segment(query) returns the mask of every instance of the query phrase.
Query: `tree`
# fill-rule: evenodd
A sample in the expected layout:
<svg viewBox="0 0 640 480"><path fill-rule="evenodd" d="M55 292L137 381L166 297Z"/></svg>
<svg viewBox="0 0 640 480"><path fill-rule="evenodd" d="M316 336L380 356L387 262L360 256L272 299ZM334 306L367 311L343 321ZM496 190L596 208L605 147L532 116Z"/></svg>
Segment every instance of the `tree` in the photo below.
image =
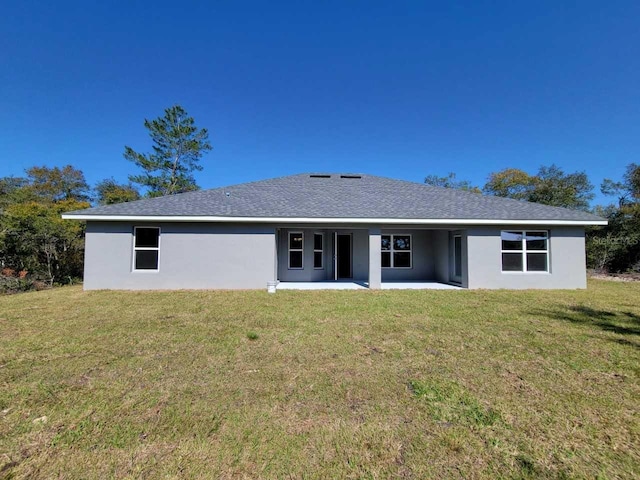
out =
<svg viewBox="0 0 640 480"><path fill-rule="evenodd" d="M66 211L81 209L89 206L90 190L82 171L68 165L62 168L34 167L27 169L25 178L8 177L0 179L0 266L11 271L21 271L29 275L25 282L46 279L50 284L65 282L82 276L82 259L84 226L75 222L62 221L61 214Z"/></svg>
<svg viewBox="0 0 640 480"><path fill-rule="evenodd" d="M631 163L627 168L627 170L624 176L625 184L629 191L632 198L636 201L640 202L640 164Z"/></svg>
<svg viewBox="0 0 640 480"><path fill-rule="evenodd" d="M91 199L90 188L86 181L82 171L74 168L70 165L67 165L62 168L57 167L51 168L45 166L37 167L39 166L32 167L26 170L28 183L27 187L37 196L45 200L50 201L69 200L88 201Z"/></svg>
<svg viewBox="0 0 640 480"><path fill-rule="evenodd" d="M628 165L621 181L606 179L601 184L602 193L616 198L616 203L605 207L597 207L596 213L608 219L607 227L589 229L587 237L587 258L589 267L617 272L632 271L640 272L640 165L633 163Z"/></svg>
<svg viewBox="0 0 640 480"><path fill-rule="evenodd" d="M199 162L204 153L212 149L208 139L208 131L204 129L198 129L193 118L188 116L187 112L179 105L165 109L164 116L150 121L145 119L144 125L148 130L153 142L153 153L146 154L138 153L128 146L125 147L124 157L142 169L143 173L129 176L130 181L138 184L147 189L147 196L157 196L174 194L199 189L193 176L193 172L203 170Z"/></svg>
<svg viewBox="0 0 640 480"><path fill-rule="evenodd" d="M519 200L528 200L535 179L527 173L521 170L512 168L496 172L490 174L489 179L483 188L484 193L495 196L511 198Z"/></svg>
<svg viewBox="0 0 640 480"><path fill-rule="evenodd" d="M23 197L22 193L23 187L28 184L27 178L15 177L2 177L0 180L0 215L7 206L17 202L19 198Z"/></svg>
<svg viewBox="0 0 640 480"><path fill-rule="evenodd" d="M631 163L627 167L622 181L616 182L610 179L604 179L601 185L601 192L606 195L617 197L618 205L621 208L629 204L640 201L640 164Z"/></svg>
<svg viewBox="0 0 640 480"><path fill-rule="evenodd" d="M51 284L67 279L81 277L84 227L82 223L65 221L60 217L63 212L90 207L89 203L71 199L48 203L32 201L14 204L7 207L2 217L0 227L0 243L2 247L2 266L17 270L23 270L44 278Z"/></svg>
<svg viewBox="0 0 640 480"><path fill-rule="evenodd" d="M594 198L593 187L585 172L578 172L565 174L562 169L554 165L548 167L542 166L539 170L538 174L534 177L533 188L530 194L529 201L567 208L585 210L589 209L590 201Z"/></svg>
<svg viewBox="0 0 640 480"><path fill-rule="evenodd" d="M130 184L119 184L112 178L99 182L95 187L97 204L104 205L134 201L140 199L140 194L136 187Z"/></svg>
<svg viewBox="0 0 640 480"><path fill-rule="evenodd" d="M463 190L475 193L481 193L481 190L477 187L473 185L469 181L465 180L456 180L456 174L452 172L446 176L440 177L436 175L430 175L425 178L424 183L428 185L445 188L450 188Z"/></svg>
<svg viewBox="0 0 640 480"><path fill-rule="evenodd" d="M554 206L585 210L589 209L589 203L593 196L593 186L584 172L578 172L567 174L559 167L555 165L547 167L543 165L535 176L518 169L507 169L491 174L483 189L484 193L492 195L545 204Z"/></svg>
<svg viewBox="0 0 640 480"><path fill-rule="evenodd" d="M622 182L615 182L611 179L605 178L601 184L601 193L607 196L613 196L617 197L617 204L618 208L622 207L626 202L628 198L624 183Z"/></svg>

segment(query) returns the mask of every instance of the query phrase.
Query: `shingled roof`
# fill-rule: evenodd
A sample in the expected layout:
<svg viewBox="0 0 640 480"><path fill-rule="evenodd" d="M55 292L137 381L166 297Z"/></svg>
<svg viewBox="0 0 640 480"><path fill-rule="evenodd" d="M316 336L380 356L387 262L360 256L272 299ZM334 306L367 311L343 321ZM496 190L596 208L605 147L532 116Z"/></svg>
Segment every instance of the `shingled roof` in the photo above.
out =
<svg viewBox="0 0 640 480"><path fill-rule="evenodd" d="M222 219L316 219L326 221L332 219L381 219L439 221L485 221L490 220L582 223L587 224L602 224L605 220L587 212L485 195L363 174L311 174L307 173L230 186L98 207L66 213L63 218L89 220L141 220L146 219L183 220L187 217L195 220L213 217Z"/></svg>

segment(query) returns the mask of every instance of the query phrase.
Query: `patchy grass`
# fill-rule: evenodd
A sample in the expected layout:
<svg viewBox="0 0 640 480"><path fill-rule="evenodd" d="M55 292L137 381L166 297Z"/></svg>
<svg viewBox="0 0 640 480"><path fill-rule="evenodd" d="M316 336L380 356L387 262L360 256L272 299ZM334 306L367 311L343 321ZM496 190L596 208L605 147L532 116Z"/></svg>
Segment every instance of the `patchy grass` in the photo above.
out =
<svg viewBox="0 0 640 480"><path fill-rule="evenodd" d="M157 478L161 477L334 478L633 478L640 470L638 400L640 396L640 283L591 281L588 291L404 291L244 292L88 292L72 287L0 298L0 478Z"/></svg>
<svg viewBox="0 0 640 480"><path fill-rule="evenodd" d="M490 407L483 407L474 396L454 382L432 379L424 381L409 381L410 386L415 395L425 400L433 419L451 426L455 424L464 424L484 426L492 425L501 419L499 413Z"/></svg>

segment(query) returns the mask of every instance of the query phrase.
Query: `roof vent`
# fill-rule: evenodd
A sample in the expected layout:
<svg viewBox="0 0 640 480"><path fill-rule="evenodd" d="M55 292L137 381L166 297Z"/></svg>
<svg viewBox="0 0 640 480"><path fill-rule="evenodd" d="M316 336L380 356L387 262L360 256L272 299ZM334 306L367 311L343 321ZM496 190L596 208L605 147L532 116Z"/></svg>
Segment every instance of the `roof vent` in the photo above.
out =
<svg viewBox="0 0 640 480"><path fill-rule="evenodd" d="M310 178L331 178L331 175L321 174L312 174L311 173Z"/></svg>
<svg viewBox="0 0 640 480"><path fill-rule="evenodd" d="M363 178L359 175L340 175L340 178L347 179L360 179Z"/></svg>

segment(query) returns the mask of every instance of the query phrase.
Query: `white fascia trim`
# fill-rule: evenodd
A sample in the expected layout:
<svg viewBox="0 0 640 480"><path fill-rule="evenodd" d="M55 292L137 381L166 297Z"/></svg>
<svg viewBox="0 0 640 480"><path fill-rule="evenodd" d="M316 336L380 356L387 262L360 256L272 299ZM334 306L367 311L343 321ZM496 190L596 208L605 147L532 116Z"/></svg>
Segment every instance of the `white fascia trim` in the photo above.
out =
<svg viewBox="0 0 640 480"><path fill-rule="evenodd" d="M494 219L410 219L388 218L320 218L298 217L241 217L219 216L150 216L128 215L76 215L62 214L63 219L91 221L137 221L160 222L209 222L232 223L281 223L298 224L302 223L345 224L386 224L409 225L555 225L572 226L605 225L609 223L605 220L516 220Z"/></svg>

